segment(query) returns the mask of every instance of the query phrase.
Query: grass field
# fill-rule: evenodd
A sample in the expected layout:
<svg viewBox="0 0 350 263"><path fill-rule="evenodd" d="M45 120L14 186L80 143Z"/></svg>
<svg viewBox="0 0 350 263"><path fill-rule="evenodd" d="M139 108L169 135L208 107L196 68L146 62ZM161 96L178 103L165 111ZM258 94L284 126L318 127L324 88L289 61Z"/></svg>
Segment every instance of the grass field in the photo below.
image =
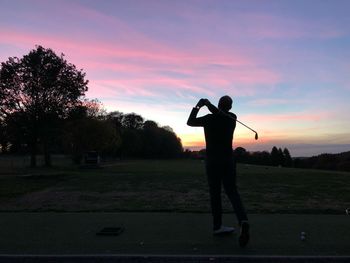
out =
<svg viewBox="0 0 350 263"><path fill-rule="evenodd" d="M1 157L0 162L0 211L135 211L209 212L209 199L203 161L196 160L139 160L121 161L107 164L99 169L86 169L73 166L62 157L57 159L55 168L41 168L33 169L27 168L27 160ZM345 214L345 208L350 207L350 173L314 170L257 166L238 164L238 184L242 198L249 213L326 213ZM225 196L224 200L224 209L228 212L232 210Z"/></svg>

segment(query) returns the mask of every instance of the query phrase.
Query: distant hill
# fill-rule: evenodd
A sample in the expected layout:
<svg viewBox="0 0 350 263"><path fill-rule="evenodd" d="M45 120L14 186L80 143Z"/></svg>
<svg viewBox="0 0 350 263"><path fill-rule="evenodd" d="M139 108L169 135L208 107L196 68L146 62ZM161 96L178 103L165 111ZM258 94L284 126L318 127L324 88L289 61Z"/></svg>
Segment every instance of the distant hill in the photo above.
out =
<svg viewBox="0 0 350 263"><path fill-rule="evenodd" d="M344 152L336 154L321 154L316 156L305 158L295 158L294 161L294 166L298 168L305 168L318 169L333 170L346 171L350 171L350 151L346 151L348 152Z"/></svg>

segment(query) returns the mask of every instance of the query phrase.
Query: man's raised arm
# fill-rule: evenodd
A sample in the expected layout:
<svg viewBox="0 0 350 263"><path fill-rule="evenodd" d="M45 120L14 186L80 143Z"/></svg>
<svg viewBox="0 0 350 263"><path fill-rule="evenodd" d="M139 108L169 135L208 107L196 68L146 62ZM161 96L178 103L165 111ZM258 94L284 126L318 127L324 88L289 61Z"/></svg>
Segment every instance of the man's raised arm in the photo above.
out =
<svg viewBox="0 0 350 263"><path fill-rule="evenodd" d="M187 125L192 126L204 126L205 117L201 117L197 118L197 115L201 107L202 107L205 105L207 105L207 101L210 102L206 99L200 99L195 107L194 106L189 116L187 123Z"/></svg>
<svg viewBox="0 0 350 263"><path fill-rule="evenodd" d="M206 104L205 104L210 112L214 114L219 113L220 111L217 107L210 103L210 101L206 99Z"/></svg>
<svg viewBox="0 0 350 263"><path fill-rule="evenodd" d="M237 120L237 116L233 113L227 113L219 109L215 106L208 101L210 100L207 100L207 102L205 104L210 112L213 114L217 114L218 113L223 114L232 119L235 121Z"/></svg>

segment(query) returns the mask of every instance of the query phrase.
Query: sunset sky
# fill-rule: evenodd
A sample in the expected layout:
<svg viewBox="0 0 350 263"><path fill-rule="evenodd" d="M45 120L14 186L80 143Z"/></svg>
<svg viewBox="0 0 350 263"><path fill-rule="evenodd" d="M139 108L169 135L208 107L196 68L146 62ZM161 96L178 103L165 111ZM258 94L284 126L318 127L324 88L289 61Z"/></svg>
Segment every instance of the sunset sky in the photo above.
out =
<svg viewBox="0 0 350 263"><path fill-rule="evenodd" d="M181 139L185 147L204 147L203 129L187 127L186 122L190 111L200 98L207 98L215 104L222 95L231 95L234 100L233 110L241 121L258 131L260 139L255 142L253 133L239 124L236 129L234 147L242 146L249 150L271 150L272 146L287 147L293 156L307 156L328 152L350 151L350 36L350 1L302 0L251 1L217 0L76 0L0 0L0 62L6 61L10 56L22 57L37 45L53 49L57 54L64 53L67 60L85 71L90 82L87 97L100 99L107 111L135 112L162 125L171 126ZM204 109L201 114L208 113Z"/></svg>

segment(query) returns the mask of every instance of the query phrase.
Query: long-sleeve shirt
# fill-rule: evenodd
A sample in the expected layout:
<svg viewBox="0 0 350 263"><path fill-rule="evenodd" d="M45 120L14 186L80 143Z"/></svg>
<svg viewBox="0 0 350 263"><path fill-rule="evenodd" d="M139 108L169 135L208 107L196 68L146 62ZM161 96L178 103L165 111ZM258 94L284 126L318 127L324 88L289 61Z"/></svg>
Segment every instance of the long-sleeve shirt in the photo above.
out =
<svg viewBox="0 0 350 263"><path fill-rule="evenodd" d="M205 138L206 142L206 154L208 160L221 159L232 158L232 143L234 131L236 126L236 122L237 116L229 111L224 113L217 110L212 114L208 114L202 117L197 117L199 109L193 108L188 119L187 124L194 127L204 127Z"/></svg>

